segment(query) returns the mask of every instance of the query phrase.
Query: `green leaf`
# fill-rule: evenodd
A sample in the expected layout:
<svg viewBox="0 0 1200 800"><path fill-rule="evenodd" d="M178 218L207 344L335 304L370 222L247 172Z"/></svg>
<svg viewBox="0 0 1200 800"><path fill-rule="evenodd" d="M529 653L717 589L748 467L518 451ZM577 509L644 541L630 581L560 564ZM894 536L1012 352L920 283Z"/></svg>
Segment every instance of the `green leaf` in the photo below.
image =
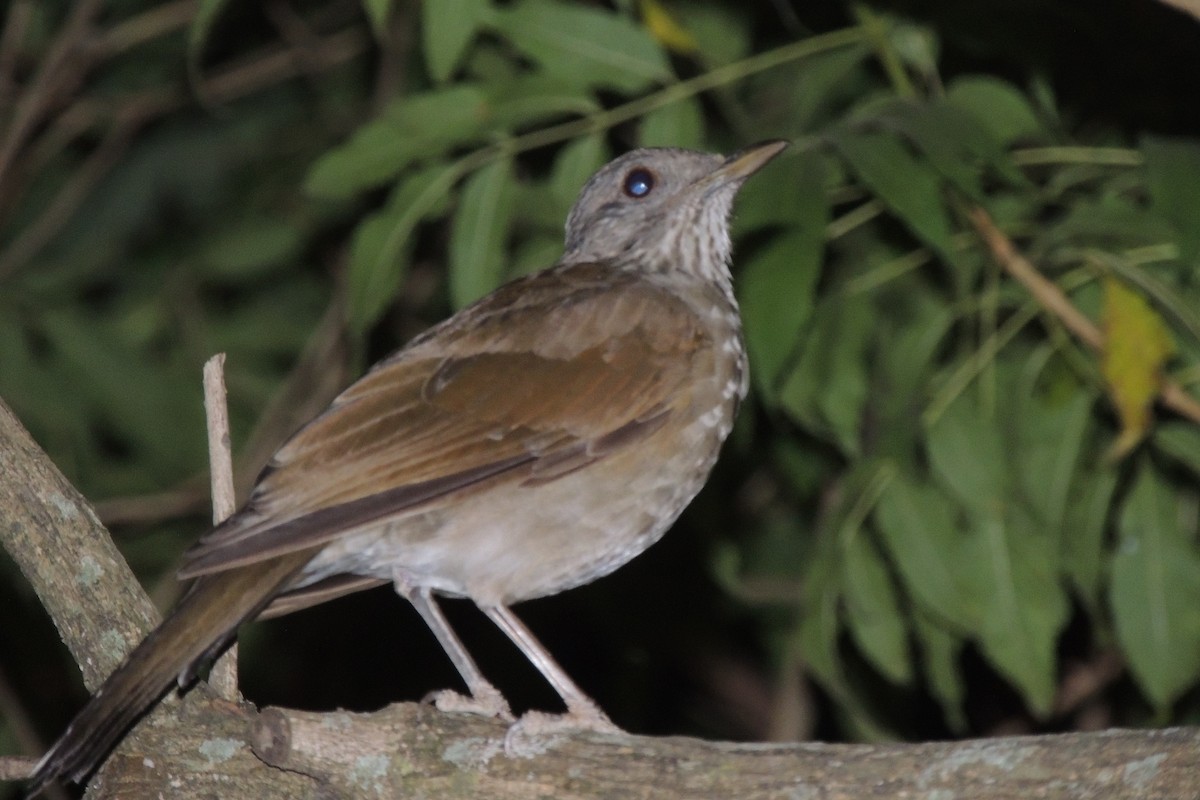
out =
<svg viewBox="0 0 1200 800"><path fill-rule="evenodd" d="M423 51L430 75L436 83L443 83L449 79L484 20L489 9L488 0L439 0L421 4Z"/></svg>
<svg viewBox="0 0 1200 800"><path fill-rule="evenodd" d="M77 407L83 406L156 475L168 479L181 477L187 465L200 457L204 426L200 404L179 406L178 399L186 393L167 370L156 370L152 381L149 360L120 335L110 320L91 320L64 312L42 314L38 329L60 356L65 384L70 387Z"/></svg>
<svg viewBox="0 0 1200 800"><path fill-rule="evenodd" d="M918 609L914 616L914 632L921 651L925 678L930 692L938 701L948 724L953 731L964 734L968 729L968 723L964 709L966 691L960 661L964 640L944 627L930 615Z"/></svg>
<svg viewBox="0 0 1200 800"><path fill-rule="evenodd" d="M886 104L878 113L880 121L904 135L941 175L971 198L982 201L983 197L980 165L976 162L975 153L967 144L971 132L979 133L972 119L963 112L945 104L927 104L896 100Z"/></svg>
<svg viewBox="0 0 1200 800"><path fill-rule="evenodd" d="M827 193L830 175L842 169L840 161L814 150L806 150L791 157L778 159L771 164L771 168L756 175L748 188L739 195L734 224L736 231L741 233L771 226L791 227L801 216L801 223L807 226L811 221L811 209L805 214L801 205L811 202L810 195L815 192ZM829 205L826 199L822 205Z"/></svg>
<svg viewBox="0 0 1200 800"><path fill-rule="evenodd" d="M600 107L594 97L574 86L556 73L538 72L500 80L490 80L481 87L485 91L488 102L484 110L488 130L508 131L542 122L558 119L565 115L587 115L597 111Z"/></svg>
<svg viewBox="0 0 1200 800"><path fill-rule="evenodd" d="M968 580L981 614L977 637L984 656L1020 690L1031 710L1041 718L1051 713L1056 685L1056 646L1058 634L1067 621L1069 606L1057 573L1057 555L1050 538L1040 533L1032 521L1018 513L993 513L974 516L972 530L964 542L958 558L957 570Z"/></svg>
<svg viewBox="0 0 1200 800"><path fill-rule="evenodd" d="M833 547L825 546L815 553L808 566L806 578L803 582L804 592L804 609L798 628L799 646L807 668L827 687L837 694L848 694L838 648L840 629L838 613L841 573L836 567L836 552Z"/></svg>
<svg viewBox="0 0 1200 800"><path fill-rule="evenodd" d="M781 371L796 346L801 330L811 314L816 284L821 272L824 236L814 236L807 225L777 237L761 249L746 263L737 284L751 366L751 377L766 402L777 401Z"/></svg>
<svg viewBox="0 0 1200 800"><path fill-rule="evenodd" d="M1176 139L1147 135L1141 139L1141 150L1145 158L1145 166L1152 210L1170 222L1174 229L1182 261L1194 262L1200 259L1200 145L1193 139Z"/></svg>
<svg viewBox="0 0 1200 800"><path fill-rule="evenodd" d="M834 564L816 560L805 581L804 613L801 617L797 634L797 646L803 657L806 669L840 706L867 738L888 739L888 732L878 725L847 679L839 651L839 639L841 632L838 610L840 594L839 573ZM826 553L834 552L833 548L827 548Z"/></svg>
<svg viewBox="0 0 1200 800"><path fill-rule="evenodd" d="M1163 218L1140 207L1128 196L1109 194L1098 198L1082 197L1073 199L1062 218L1049 222L1039 237L1042 246L1050 249L1077 244L1086 247L1109 247L1120 249L1141 245L1155 245L1173 237L1173 231Z"/></svg>
<svg viewBox="0 0 1200 800"><path fill-rule="evenodd" d="M393 0L362 0L365 9L373 31L378 39L382 40L386 37L390 14L392 10Z"/></svg>
<svg viewBox="0 0 1200 800"><path fill-rule="evenodd" d="M1154 446L1193 472L1196 476L1200 476L1200 429L1194 423L1174 422L1161 423L1156 427L1152 439Z"/></svg>
<svg viewBox="0 0 1200 800"><path fill-rule="evenodd" d="M919 161L901 141L891 134L879 133L858 133L844 128L833 137L833 143L859 179L883 201L918 238L952 263L955 259L950 224L937 173L928 165Z"/></svg>
<svg viewBox="0 0 1200 800"><path fill-rule="evenodd" d="M449 281L451 300L455 308L460 308L492 291L503 282L507 262L506 241L513 213L513 160L506 157L479 170L466 181L462 191L459 209L453 220L449 246Z"/></svg>
<svg viewBox="0 0 1200 800"><path fill-rule="evenodd" d="M878 455L903 461L909 458L922 434L920 427L911 424L914 412L927 401L928 383L935 370L939 352L955 319L948 306L922 292L908 291L905 296L915 306L903 319L894 323L895 330L880 330L880 340L890 343L887 347L880 348L872 356L877 359L875 382L872 395L873 410L877 417L876 427L878 438L876 445Z"/></svg>
<svg viewBox="0 0 1200 800"><path fill-rule="evenodd" d="M422 220L442 213L448 204L449 193L459 176L457 167L438 164L416 173L398 185L384 208L359 224L353 238L348 269L348 317L352 330L361 334L376 322L393 300L401 284L407 266L406 251L411 245L412 232Z"/></svg>
<svg viewBox="0 0 1200 800"><path fill-rule="evenodd" d="M852 456L858 456L862 450L864 413L869 397L867 348L872 336L874 319L868 303L856 303L843 299L841 303L843 319L839 335L831 344L827 363L830 369L818 395L817 402L821 415L843 453Z"/></svg>
<svg viewBox="0 0 1200 800"><path fill-rule="evenodd" d="M944 624L962 632L970 632L976 629L980 616L976 599L968 596L961 585L959 560L956 555L961 549L962 536L954 524L952 507L940 493L930 487L916 483L903 475L897 475L887 488L875 510L875 518L888 554L895 564L906 593Z"/></svg>
<svg viewBox="0 0 1200 800"><path fill-rule="evenodd" d="M642 91L655 83L669 81L672 75L666 56L658 44L644 28L629 18L590 7L564 5L543 0L525 0L506 7L493 9L488 21L494 30L547 70L577 86L607 88L626 93Z"/></svg>
<svg viewBox="0 0 1200 800"><path fill-rule="evenodd" d="M1187 690L1196 685L1200 674L1200 556L1192 539L1194 534L1183 526L1171 488L1144 461L1120 515L1118 549L1113 559L1109 598L1113 612L1117 638L1139 686L1156 708L1165 709Z"/></svg>
<svg viewBox="0 0 1200 800"><path fill-rule="evenodd" d="M1094 399L1090 392L1078 390L1068 400L1054 404L1042 398L1032 397L1027 394L1014 398L1017 409L1014 420L1018 428L1021 458L1015 466L1023 492L1047 532L1056 536L1063 530L1073 478L1079 465L1085 436L1091 419L1091 409Z"/></svg>
<svg viewBox="0 0 1200 800"><path fill-rule="evenodd" d="M1006 451L996 420L983 416L966 395L958 398L928 432L927 447L932 469L941 484L951 490L957 499L969 508L986 515L1002 506L1008 490L1005 471Z"/></svg>
<svg viewBox="0 0 1200 800"><path fill-rule="evenodd" d="M644 147L662 146L698 149L702 148L704 127L702 111L698 100L694 97L671 103L644 116L641 122L639 133L639 144Z"/></svg>
<svg viewBox="0 0 1200 800"><path fill-rule="evenodd" d="M819 303L812 315L812 323L801 342L803 349L779 392L779 403L792 417L816 434L831 439L847 454L859 453L862 414L867 398L867 361L865 352L874 330L875 314L865 297L833 296Z"/></svg>
<svg viewBox="0 0 1200 800"><path fill-rule="evenodd" d="M1077 593L1093 612L1101 610L1101 588L1107 562L1107 553L1104 545L1107 523L1118 476L1115 470L1096 471L1090 470L1078 475L1065 510L1063 526L1064 569L1076 588Z"/></svg>
<svg viewBox="0 0 1200 800"><path fill-rule="evenodd" d="M913 674L905 621L900 611L899 601L893 580L879 552L861 529L850 538L845 550L843 565L844 597L849 630L865 656L882 674L895 683L906 684L912 680Z"/></svg>
<svg viewBox="0 0 1200 800"><path fill-rule="evenodd" d="M274 267L291 262L298 256L303 245L302 231L293 219L263 217L245 220L233 226L220 229L215 237L207 243L200 255L200 262L208 274L222 278L243 281L257 278Z"/></svg>
<svg viewBox="0 0 1200 800"><path fill-rule="evenodd" d="M829 211L820 177L820 160L810 155L805 159L812 171L797 185L804 211L790 231L773 239L754 254L745 265L737 283L753 377L756 386L768 402L776 401L783 368L794 351L801 331L812 313L815 291L823 263L825 232Z"/></svg>
<svg viewBox="0 0 1200 800"><path fill-rule="evenodd" d="M739 7L702 3L672 4L672 10L682 22L687 31L693 35L698 42L704 65L709 68L729 63L749 55L751 26Z"/></svg>
<svg viewBox="0 0 1200 800"><path fill-rule="evenodd" d="M1042 125L1024 95L1008 83L991 77L968 76L956 79L949 86L946 97L950 104L968 113L1006 147L1016 142L1034 138L1042 134Z"/></svg>
<svg viewBox="0 0 1200 800"><path fill-rule="evenodd" d="M229 0L200 0L197 6L188 29L187 44L189 72L195 75L198 71L199 60L208 38L217 19Z"/></svg>
<svg viewBox="0 0 1200 800"><path fill-rule="evenodd" d="M306 178L305 189L313 196L332 199L348 198L365 189L387 183L416 161L433 158L479 136L487 119L488 98L479 87L460 85L406 97L393 103L375 120L360 127L347 143L328 152L315 163Z"/></svg>
<svg viewBox="0 0 1200 800"><path fill-rule="evenodd" d="M552 195L567 209L574 203L587 179L607 161L609 153L603 134L593 134L578 138L563 147L556 157L549 184Z"/></svg>

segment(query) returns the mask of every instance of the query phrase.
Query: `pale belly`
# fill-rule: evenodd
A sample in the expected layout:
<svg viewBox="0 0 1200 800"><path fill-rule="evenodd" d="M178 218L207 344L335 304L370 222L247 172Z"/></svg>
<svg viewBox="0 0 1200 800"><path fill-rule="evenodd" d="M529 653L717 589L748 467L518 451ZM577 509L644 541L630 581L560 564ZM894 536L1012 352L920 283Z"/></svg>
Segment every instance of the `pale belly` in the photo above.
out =
<svg viewBox="0 0 1200 800"><path fill-rule="evenodd" d="M392 580L400 571L411 585L424 586L444 594L468 597L481 604L508 604L547 595L587 583L618 568L659 539L703 486L730 425L731 398L727 409L695 417L684 429L665 427L634 446L609 455L573 473L539 485L507 481L481 491L472 489L436 508L344 536L328 546L307 566L298 586L338 573L352 573Z"/></svg>

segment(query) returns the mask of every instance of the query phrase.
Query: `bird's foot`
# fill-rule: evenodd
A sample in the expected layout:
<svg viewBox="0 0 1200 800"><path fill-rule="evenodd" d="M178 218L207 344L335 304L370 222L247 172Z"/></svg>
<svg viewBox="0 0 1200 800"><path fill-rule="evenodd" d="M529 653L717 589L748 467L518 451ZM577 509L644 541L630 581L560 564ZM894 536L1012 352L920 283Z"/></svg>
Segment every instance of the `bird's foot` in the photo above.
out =
<svg viewBox="0 0 1200 800"><path fill-rule="evenodd" d="M526 712L519 720L509 727L504 744L505 753L511 757L529 758L540 754L553 747L566 735L579 732L592 732L608 734L619 734L624 732L610 720L600 708L591 703L575 702L564 715L535 711Z"/></svg>
<svg viewBox="0 0 1200 800"><path fill-rule="evenodd" d="M507 702L499 691L489 685L477 689L469 695L449 690L434 691L423 699L441 711L453 713L468 713L499 718L509 723L516 719Z"/></svg>

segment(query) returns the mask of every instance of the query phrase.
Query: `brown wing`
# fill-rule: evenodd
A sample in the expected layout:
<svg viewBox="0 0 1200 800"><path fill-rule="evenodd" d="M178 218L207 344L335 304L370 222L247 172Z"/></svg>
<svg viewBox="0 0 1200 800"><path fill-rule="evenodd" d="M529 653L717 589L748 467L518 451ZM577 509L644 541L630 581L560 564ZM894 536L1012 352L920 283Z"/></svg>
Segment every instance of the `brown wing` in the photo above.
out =
<svg viewBox="0 0 1200 800"><path fill-rule="evenodd" d="M329 409L290 439L270 463L245 509L199 541L186 555L181 577L214 572L327 541L351 529L425 508L454 492L485 481L545 481L570 472L653 431L673 413L696 351L708 344L700 322L682 301L645 279L592 265L561 267L511 284L428 332L380 364L336 399Z"/></svg>

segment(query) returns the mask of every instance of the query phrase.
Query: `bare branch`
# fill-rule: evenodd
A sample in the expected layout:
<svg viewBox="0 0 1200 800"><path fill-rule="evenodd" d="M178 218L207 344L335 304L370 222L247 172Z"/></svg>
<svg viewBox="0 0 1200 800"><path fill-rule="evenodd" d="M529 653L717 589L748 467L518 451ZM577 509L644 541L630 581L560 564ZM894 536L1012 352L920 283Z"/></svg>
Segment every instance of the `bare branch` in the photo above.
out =
<svg viewBox="0 0 1200 800"><path fill-rule="evenodd" d="M1053 282L1048 279L1027 259L1018 251L1013 243L995 224L987 212L980 207L973 207L966 215L991 252L993 257L1009 274L1029 291L1042 307L1059 319L1070 332L1094 350L1102 350L1104 343L1103 333L1087 316L1077 309L1063 291ZM1196 423L1200 423L1200 402L1169 377L1164 376L1160 393L1161 402L1170 409Z"/></svg>
<svg viewBox="0 0 1200 800"><path fill-rule="evenodd" d="M92 690L118 665L126 653L158 623L160 617L86 500L82 497L50 461L4 403L0 401L0 543L14 559L39 596L84 675L85 684Z"/></svg>
<svg viewBox="0 0 1200 800"><path fill-rule="evenodd" d="M236 506L231 448L231 439L223 368L226 354L221 353L209 358L203 369L204 402L206 414L211 480L211 492L214 524L219 524L235 512ZM239 700L236 642L214 665L210 673L209 684L220 697L232 702Z"/></svg>
<svg viewBox="0 0 1200 800"><path fill-rule="evenodd" d="M420 797L526 800L531 797L656 799L738 798L742 800L795 797L825 800L860 800L865 797L1078 800L1194 796L1200 730L1128 731L918 744L864 745L721 743L677 737L583 734L538 739L516 747L520 755L506 753L506 724L477 716L450 714L414 704L397 704L372 714L302 712L269 708L258 714L215 701L196 705L169 725L142 726L137 747L122 748L93 797L226 797L375 798ZM195 756L216 740L225 746L219 764Z"/></svg>

